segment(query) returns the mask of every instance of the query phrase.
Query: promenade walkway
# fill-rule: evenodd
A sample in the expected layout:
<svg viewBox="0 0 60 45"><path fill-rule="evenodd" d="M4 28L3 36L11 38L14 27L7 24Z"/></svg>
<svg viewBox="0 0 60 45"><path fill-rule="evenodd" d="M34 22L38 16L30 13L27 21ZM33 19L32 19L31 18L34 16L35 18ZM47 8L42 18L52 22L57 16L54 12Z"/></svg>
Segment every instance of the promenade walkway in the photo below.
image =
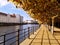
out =
<svg viewBox="0 0 60 45"><path fill-rule="evenodd" d="M53 35L51 32L49 32L48 28L45 25L41 25L41 27L38 29L37 34L35 34L32 36L33 38L30 38L29 40L28 39L22 42L20 45L60 45L60 40L59 40L60 38L56 36ZM36 35L34 36L34 35ZM27 40L28 40L28 41Z"/></svg>

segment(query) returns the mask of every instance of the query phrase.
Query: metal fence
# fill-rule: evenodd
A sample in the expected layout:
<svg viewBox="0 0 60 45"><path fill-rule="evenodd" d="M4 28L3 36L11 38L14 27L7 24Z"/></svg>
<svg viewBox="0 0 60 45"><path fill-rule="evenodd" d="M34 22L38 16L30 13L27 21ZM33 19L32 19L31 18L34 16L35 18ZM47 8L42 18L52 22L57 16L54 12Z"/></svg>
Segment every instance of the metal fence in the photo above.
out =
<svg viewBox="0 0 60 45"><path fill-rule="evenodd" d="M0 45L12 45L14 44L12 43L16 43L13 45L15 45L15 44L18 45L27 38L29 38L31 34L35 34L33 33L40 27L34 26L33 27L29 27L25 29L19 30L19 29L16 31L5 34L0 36ZM13 35L11 34L16 34L12 36L12 37L8 35ZM13 42L9 40L11 40L12 40L15 39ZM7 37L8 36L10 37ZM9 41L9 44L8 42ZM11 43L10 44L10 42L11 42Z"/></svg>

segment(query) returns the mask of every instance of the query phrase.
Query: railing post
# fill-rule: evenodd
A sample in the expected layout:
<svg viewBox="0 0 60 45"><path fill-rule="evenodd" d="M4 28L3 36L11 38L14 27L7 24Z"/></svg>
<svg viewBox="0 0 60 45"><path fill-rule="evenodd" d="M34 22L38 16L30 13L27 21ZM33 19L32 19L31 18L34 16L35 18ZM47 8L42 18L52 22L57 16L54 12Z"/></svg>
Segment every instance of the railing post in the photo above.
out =
<svg viewBox="0 0 60 45"><path fill-rule="evenodd" d="M6 37L5 39L6 35L4 35L4 45L5 45L5 41Z"/></svg>
<svg viewBox="0 0 60 45"><path fill-rule="evenodd" d="M30 40L30 30L29 32L30 28L29 26L28 29L28 37Z"/></svg>
<svg viewBox="0 0 60 45"><path fill-rule="evenodd" d="M19 45L19 28L18 30L18 45Z"/></svg>
<svg viewBox="0 0 60 45"><path fill-rule="evenodd" d="M24 31L24 40L25 38L25 32L26 28Z"/></svg>
<svg viewBox="0 0 60 45"><path fill-rule="evenodd" d="M36 33L36 26L34 26L34 29Z"/></svg>
<svg viewBox="0 0 60 45"><path fill-rule="evenodd" d="M33 27L33 35L34 33L34 25Z"/></svg>

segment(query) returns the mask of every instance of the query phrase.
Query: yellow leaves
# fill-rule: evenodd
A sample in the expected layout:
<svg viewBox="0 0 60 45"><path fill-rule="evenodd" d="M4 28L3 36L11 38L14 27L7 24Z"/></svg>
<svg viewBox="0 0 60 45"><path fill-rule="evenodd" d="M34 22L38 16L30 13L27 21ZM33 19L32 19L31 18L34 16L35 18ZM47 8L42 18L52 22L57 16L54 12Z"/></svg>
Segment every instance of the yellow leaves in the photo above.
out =
<svg viewBox="0 0 60 45"><path fill-rule="evenodd" d="M60 5L57 3L57 0L37 0L39 1L35 0L14 0L16 1L11 0L16 6L20 8L20 7L24 9L25 11L29 11L28 12L32 18L36 19L43 22L50 19L48 18L51 17L57 14L57 13L60 14L59 11L60 11L59 8Z"/></svg>
<svg viewBox="0 0 60 45"><path fill-rule="evenodd" d="M17 6L18 4L18 2L13 0L9 0L9 2L10 2Z"/></svg>
<svg viewBox="0 0 60 45"><path fill-rule="evenodd" d="M8 0L9 2L13 2L13 0Z"/></svg>
<svg viewBox="0 0 60 45"><path fill-rule="evenodd" d="M13 2L17 7L18 3L18 2L15 1Z"/></svg>
<svg viewBox="0 0 60 45"><path fill-rule="evenodd" d="M51 0L51 2L55 2L57 0Z"/></svg>

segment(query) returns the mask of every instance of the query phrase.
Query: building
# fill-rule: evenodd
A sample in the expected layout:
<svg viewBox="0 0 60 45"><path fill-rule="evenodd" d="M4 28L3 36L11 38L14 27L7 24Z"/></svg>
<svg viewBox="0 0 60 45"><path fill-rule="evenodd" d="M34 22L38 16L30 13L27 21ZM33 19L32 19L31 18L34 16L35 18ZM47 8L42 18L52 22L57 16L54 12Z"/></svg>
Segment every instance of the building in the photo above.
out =
<svg viewBox="0 0 60 45"><path fill-rule="evenodd" d="M7 14L5 13L0 12L0 21L1 23L4 22L6 23L8 19L7 18Z"/></svg>
<svg viewBox="0 0 60 45"><path fill-rule="evenodd" d="M8 14L0 12L0 23L22 23L23 21L23 16L18 15L14 14Z"/></svg>

